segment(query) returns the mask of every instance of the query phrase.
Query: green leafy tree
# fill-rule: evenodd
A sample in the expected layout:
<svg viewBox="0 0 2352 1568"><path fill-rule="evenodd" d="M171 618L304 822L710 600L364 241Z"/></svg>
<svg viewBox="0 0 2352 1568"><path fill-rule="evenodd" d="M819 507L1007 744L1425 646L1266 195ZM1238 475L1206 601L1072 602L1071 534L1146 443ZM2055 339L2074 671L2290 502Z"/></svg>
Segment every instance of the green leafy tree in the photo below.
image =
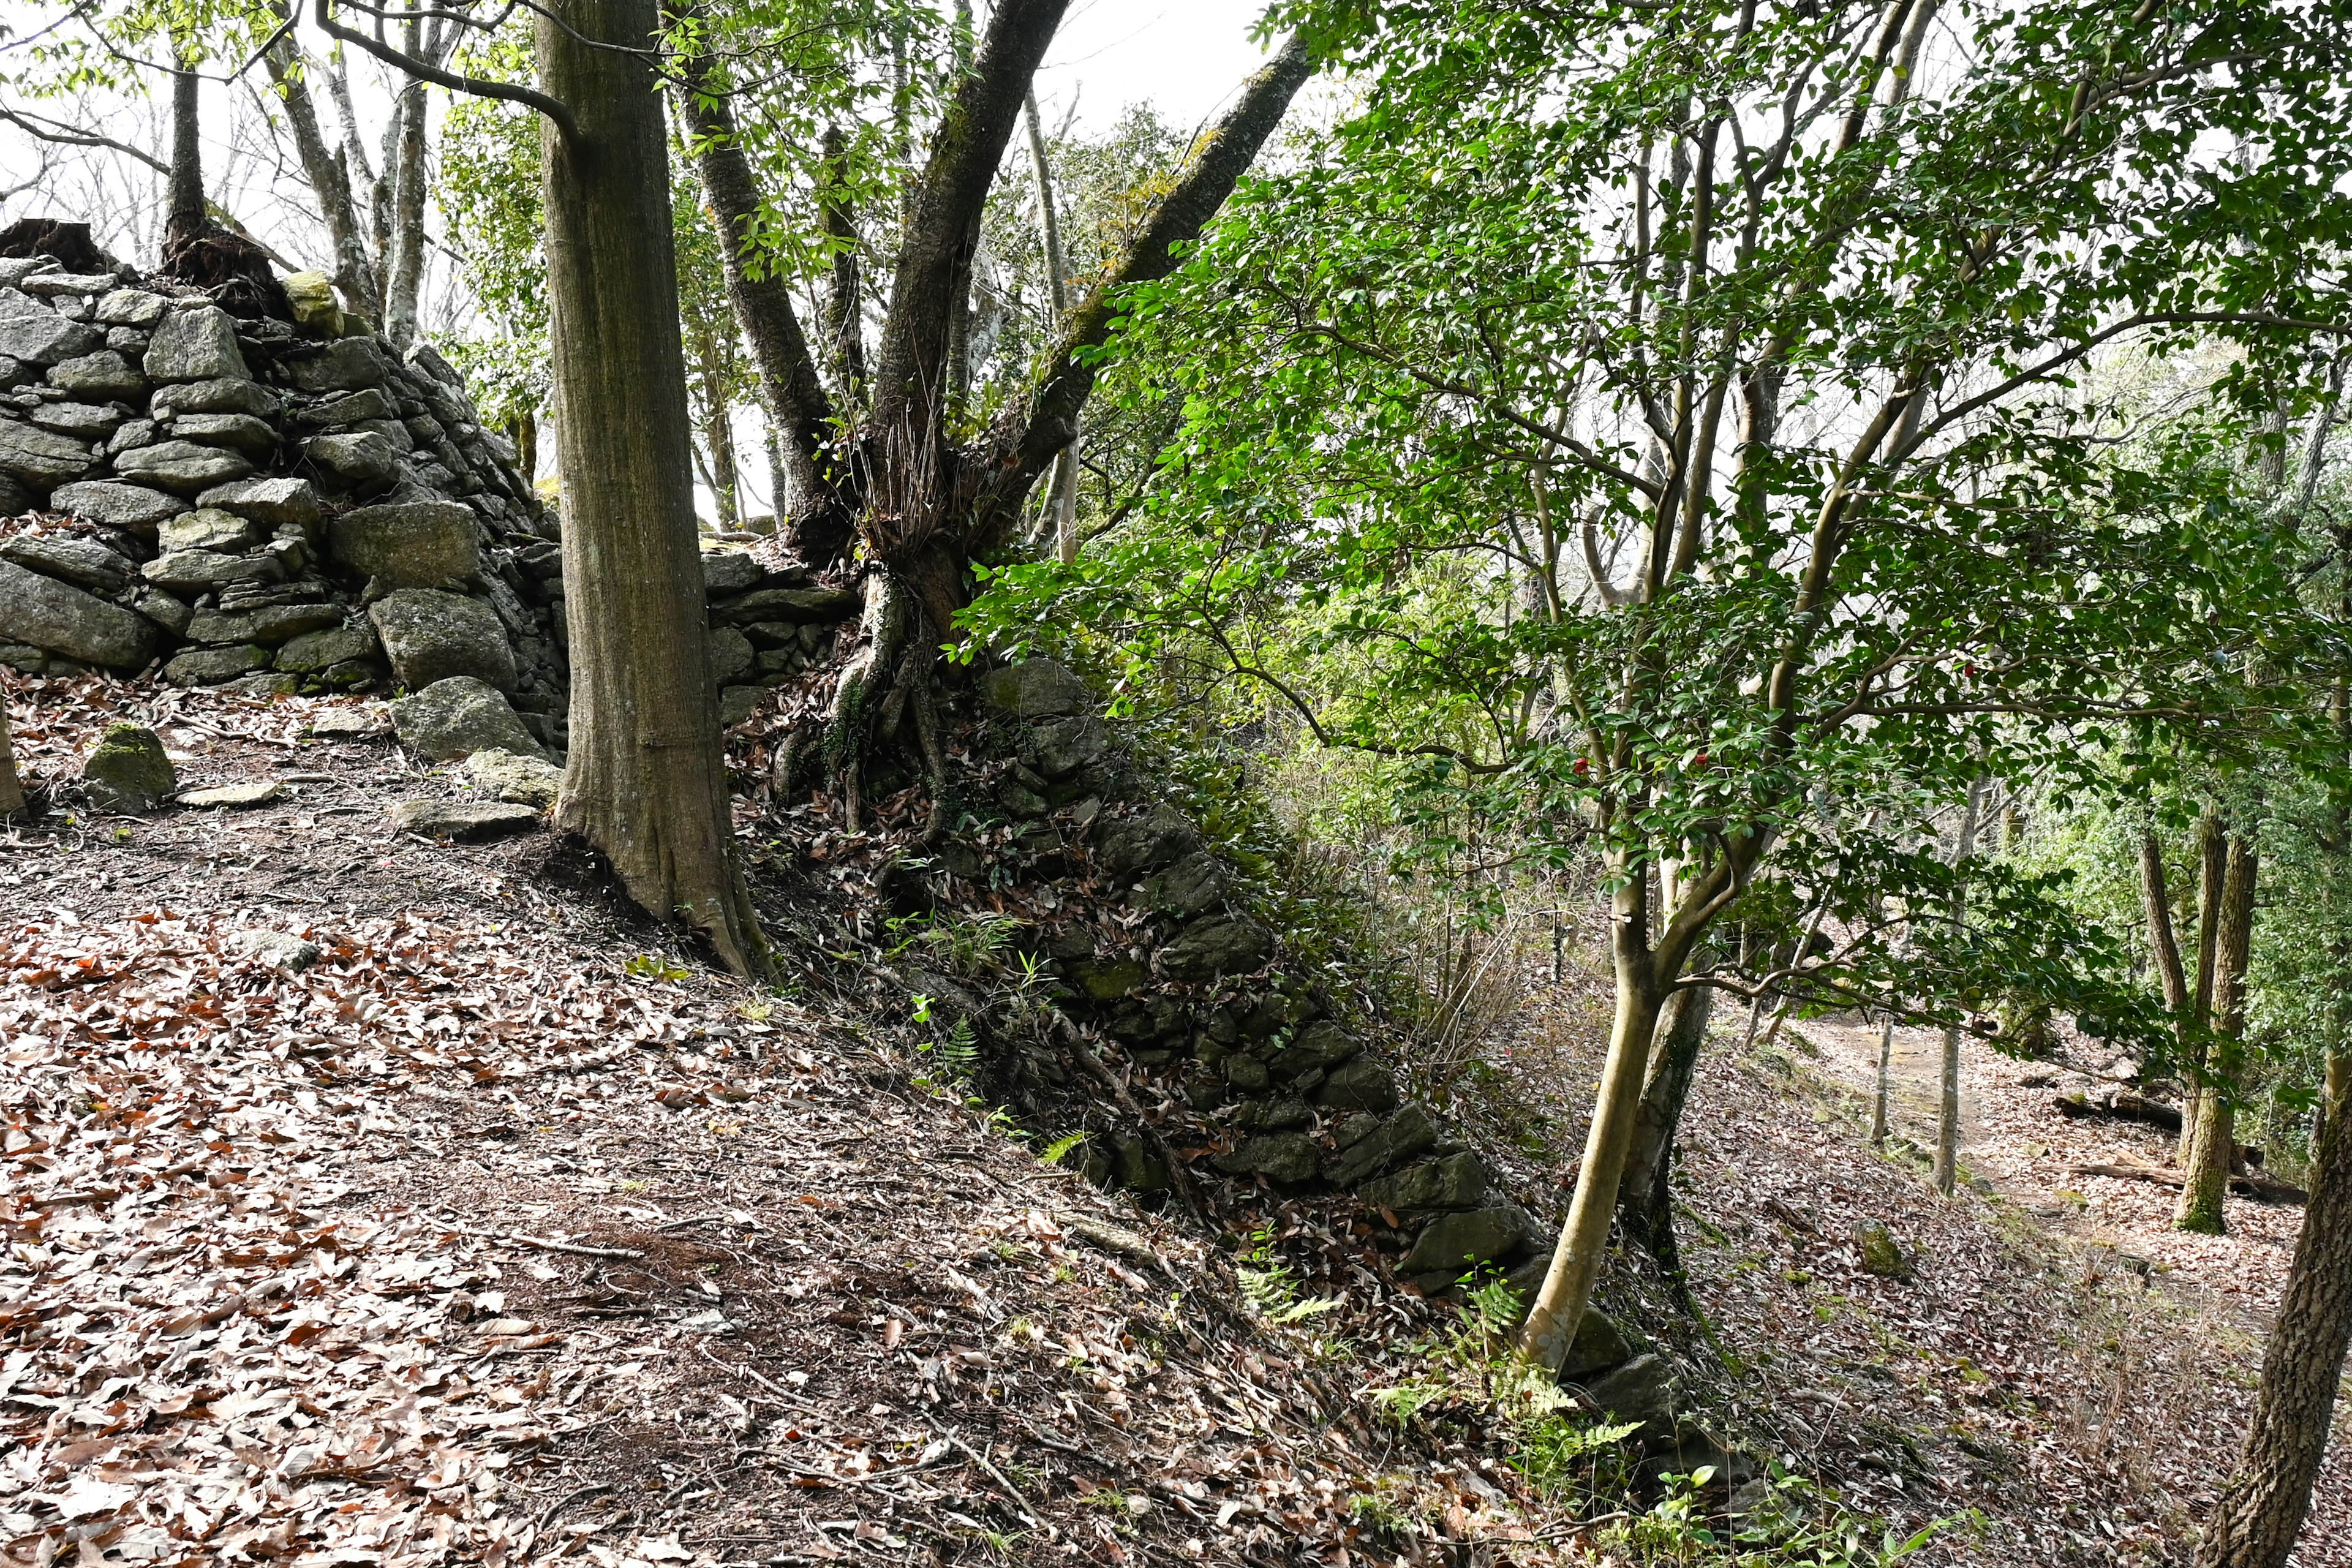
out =
<svg viewBox="0 0 2352 1568"><path fill-rule="evenodd" d="M1360 105L1297 172L1256 182L1177 279L1127 296L1138 344L1188 401L1156 518L1063 570L1008 571L971 622L1001 637L1073 619L1122 649L1138 683L1188 658L1266 691L1318 741L1390 758L1403 801L1467 799L1539 842L1591 845L1606 870L1616 998L1607 1065L1567 1225L1527 1330L1531 1352L1557 1363L1596 1278L1663 1008L1676 988L1797 980L1691 969L1720 921L1790 931L1808 904L1856 938L1811 984L1864 995L1907 984L1936 1017L1990 1004L2004 965L2060 994L2081 967L2032 931L2051 894L1978 860L1954 868L1878 800L1958 801L1979 777L2017 778L2142 715L2193 716L2221 666L2290 680L2310 647L2276 519L2235 483L2242 422L2184 419L2121 444L2124 410L2088 378L2116 356L2225 342L2236 357L2216 395L2266 409L2341 320L2345 97L2327 72L2333 44L2297 7L1757 6L1701 1L1567 15L1405 3L1368 7L1351 52ZM1905 908L1915 959L1897 968L1878 910ZM2132 1003L2074 992L2071 1005L2144 1028Z"/></svg>

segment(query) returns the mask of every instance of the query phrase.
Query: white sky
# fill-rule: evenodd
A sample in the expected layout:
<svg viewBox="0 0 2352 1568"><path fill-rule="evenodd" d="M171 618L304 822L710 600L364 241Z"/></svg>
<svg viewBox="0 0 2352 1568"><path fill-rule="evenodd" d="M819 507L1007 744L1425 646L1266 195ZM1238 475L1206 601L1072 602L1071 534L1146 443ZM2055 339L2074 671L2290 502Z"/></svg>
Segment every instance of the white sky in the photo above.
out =
<svg viewBox="0 0 2352 1568"><path fill-rule="evenodd" d="M1196 125L1216 114L1227 98L1265 57L1248 36L1265 7L1264 0L1074 0L1038 79L1039 97L1049 123L1057 123L1075 92L1079 107L1077 128L1095 132L1106 130L1126 106L1141 101L1152 102L1171 123Z"/></svg>

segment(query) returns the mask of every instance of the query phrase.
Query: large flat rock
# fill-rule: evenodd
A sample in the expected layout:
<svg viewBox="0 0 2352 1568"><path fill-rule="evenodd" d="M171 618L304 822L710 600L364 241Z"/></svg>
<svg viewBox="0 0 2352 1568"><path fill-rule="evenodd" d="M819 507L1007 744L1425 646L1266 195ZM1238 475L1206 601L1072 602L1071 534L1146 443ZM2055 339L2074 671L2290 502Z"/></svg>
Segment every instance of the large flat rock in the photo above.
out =
<svg viewBox="0 0 2352 1568"><path fill-rule="evenodd" d="M63 657L117 670L136 670L147 665L155 655L159 630L145 618L68 584L5 562L0 562L0 643L29 645Z"/></svg>

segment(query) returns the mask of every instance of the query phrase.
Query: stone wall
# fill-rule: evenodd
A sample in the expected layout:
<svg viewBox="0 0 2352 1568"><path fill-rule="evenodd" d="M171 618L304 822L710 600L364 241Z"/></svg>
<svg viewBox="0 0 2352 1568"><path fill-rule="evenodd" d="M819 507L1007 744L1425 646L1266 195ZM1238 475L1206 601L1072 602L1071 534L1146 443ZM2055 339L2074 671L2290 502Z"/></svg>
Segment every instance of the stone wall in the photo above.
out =
<svg viewBox="0 0 2352 1568"><path fill-rule="evenodd" d="M0 660L31 674L90 667L259 693L348 689L394 680L414 689L461 676L501 692L542 746L562 745L567 669L556 530L503 437L483 427L457 374L426 346L401 358L379 339L232 315L201 293L147 282L128 268L79 275L38 257L0 260Z"/></svg>
<svg viewBox="0 0 2352 1568"><path fill-rule="evenodd" d="M1052 967L1057 1008L1105 1040L1138 1118L1072 1071L1082 1064L1032 1035L1003 1030L1002 1086L1016 1103L1075 1098L1101 1114L1088 1146L1089 1173L1100 1183L1164 1194L1174 1184L1168 1156L1185 1161L1192 1184L1224 1188L1230 1207L1269 1197L1349 1197L1402 1277L1435 1294L1480 1265L1512 1273L1523 1288L1539 1275L1553 1229L1501 1190L1491 1167L1433 1108L1408 1098L1374 1034L1335 1016L1334 999L1286 954L1282 939L1251 913L1244 880L1141 773L1079 679L1041 659L982 677L986 792L935 854L941 905L971 905L989 889L1020 902ZM987 1002L947 975L916 971L913 988L985 1015Z"/></svg>

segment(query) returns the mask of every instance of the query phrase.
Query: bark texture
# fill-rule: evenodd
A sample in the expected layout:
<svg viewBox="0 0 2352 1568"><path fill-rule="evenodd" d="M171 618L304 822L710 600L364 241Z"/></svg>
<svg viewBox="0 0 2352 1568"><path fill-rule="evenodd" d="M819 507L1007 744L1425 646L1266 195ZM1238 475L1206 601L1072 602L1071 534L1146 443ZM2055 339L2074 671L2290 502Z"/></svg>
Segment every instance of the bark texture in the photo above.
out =
<svg viewBox="0 0 2352 1568"><path fill-rule="evenodd" d="M200 77L193 63L183 59L173 73L172 105L172 142L167 195L166 224L167 246L190 242L203 236L207 227L200 138Z"/></svg>
<svg viewBox="0 0 2352 1568"><path fill-rule="evenodd" d="M2305 1520L2328 1438L2348 1347L2352 1347L2352 1103L2339 1077L2316 1152L2310 1198L2292 1268L2266 1352L2254 1413L2239 1463L2199 1543L2196 1568L2285 1568Z"/></svg>
<svg viewBox="0 0 2352 1568"><path fill-rule="evenodd" d="M1714 990L1706 986L1689 986L1675 991L1661 1012L1655 1046L1648 1067L1619 1196L1618 1223L1622 1233L1649 1250L1670 1272L1680 1268L1673 1223L1670 1179L1675 1139L1712 1014Z"/></svg>
<svg viewBox="0 0 2352 1568"><path fill-rule="evenodd" d="M1612 1215L1636 1128L1651 1051L1664 1002L1657 955L1649 946L1648 877L1637 874L1622 877L1612 899L1612 957L1616 995L1612 1034L1576 1191L1550 1265L1521 1331L1523 1350L1541 1366L1556 1370L1562 1364L1583 1317L1602 1262Z"/></svg>
<svg viewBox="0 0 2352 1568"><path fill-rule="evenodd" d="M559 460L565 480L563 545L572 661L571 750L557 819L603 851L633 899L656 915L675 914L707 936L723 963L741 973L763 972L766 948L736 864L709 658L663 116L656 79L645 57L596 45L644 49L657 26L655 0L558 0L534 26L538 79L544 89L573 107L576 136L542 126L549 288Z"/></svg>
<svg viewBox="0 0 2352 1568"><path fill-rule="evenodd" d="M2257 848L2247 835L2229 836L2219 917L2212 995L2214 1043L2204 1065L2204 1086L2197 1099L2194 1120L2183 1128L2190 1142L2183 1170L2186 1180L2174 1221L2179 1229L2219 1236L2226 1231L2225 1204L2234 1147L2234 1116L2228 1091L2236 1042L2242 1039L2245 1025L2245 997L2259 868Z"/></svg>

